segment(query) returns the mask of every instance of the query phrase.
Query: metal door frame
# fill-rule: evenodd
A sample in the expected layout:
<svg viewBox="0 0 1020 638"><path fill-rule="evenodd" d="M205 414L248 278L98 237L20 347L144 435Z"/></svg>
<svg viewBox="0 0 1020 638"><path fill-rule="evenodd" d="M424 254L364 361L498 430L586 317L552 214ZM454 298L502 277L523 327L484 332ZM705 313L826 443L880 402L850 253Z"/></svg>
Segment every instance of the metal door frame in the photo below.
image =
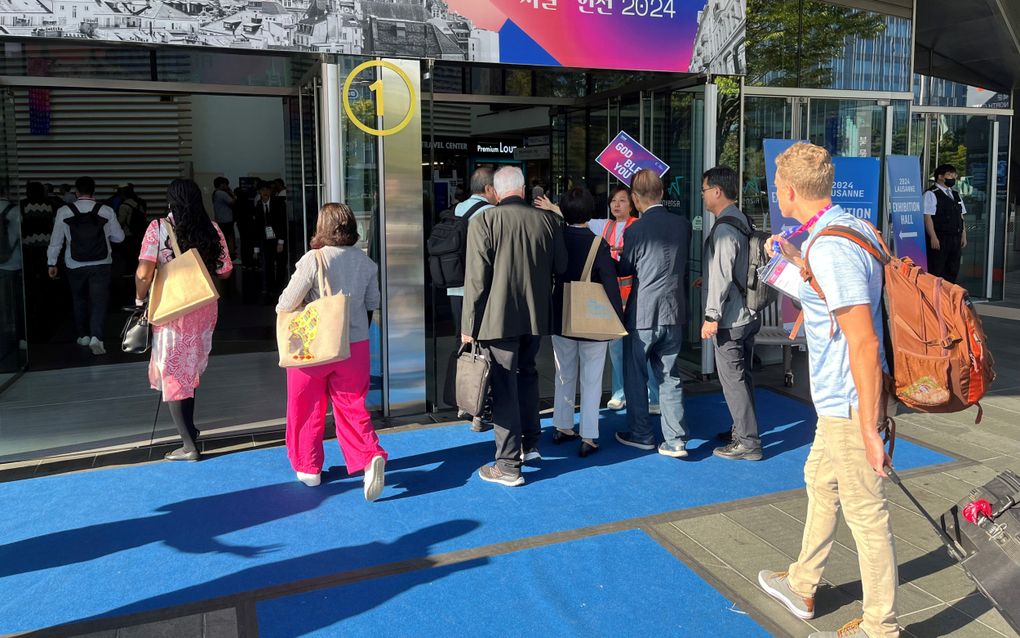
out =
<svg viewBox="0 0 1020 638"><path fill-rule="evenodd" d="M932 171L933 148L932 129L937 120L935 116L946 115L958 115L968 117L986 117L989 123L988 174L988 211L989 221L987 233L987 253L985 257L984 291L986 299L992 299L994 288L994 270L996 243L999 179L998 174L1000 127L999 116L1011 117L1011 126L1014 109L924 106L912 106L910 110L910 120L912 124L914 114L922 116L924 124L924 135L923 148L919 149L922 162L922 171L926 183ZM1002 246L1004 256L1009 254L1008 233L1003 233ZM1006 213L1008 219L1008 200ZM1008 155L1012 154L1011 147Z"/></svg>

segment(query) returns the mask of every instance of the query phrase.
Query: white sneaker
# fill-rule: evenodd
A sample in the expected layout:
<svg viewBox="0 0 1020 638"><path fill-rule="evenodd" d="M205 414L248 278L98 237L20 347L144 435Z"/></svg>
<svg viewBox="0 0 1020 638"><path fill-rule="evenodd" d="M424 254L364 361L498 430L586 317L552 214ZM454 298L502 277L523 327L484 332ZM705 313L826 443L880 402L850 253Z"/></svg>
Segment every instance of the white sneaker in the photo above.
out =
<svg viewBox="0 0 1020 638"><path fill-rule="evenodd" d="M381 456L374 456L365 471L364 482L364 496L366 501L373 502L380 496L384 486L385 480L385 458Z"/></svg>
<svg viewBox="0 0 1020 638"><path fill-rule="evenodd" d="M88 345L93 355L102 355L106 354L105 348L103 342L96 337L92 337Z"/></svg>
<svg viewBox="0 0 1020 638"><path fill-rule="evenodd" d="M607 408L611 410L617 411L621 410L626 407L626 403L624 400L610 399L607 403Z"/></svg>
<svg viewBox="0 0 1020 638"><path fill-rule="evenodd" d="M86 347L90 347L91 338L87 336L84 336L77 339L76 342L79 346Z"/></svg>
<svg viewBox="0 0 1020 638"><path fill-rule="evenodd" d="M661 415L660 404L649 404L649 415Z"/></svg>
<svg viewBox="0 0 1020 638"><path fill-rule="evenodd" d="M320 485L321 481L321 473L313 474L298 472L296 474L297 479L309 487L315 487Z"/></svg>

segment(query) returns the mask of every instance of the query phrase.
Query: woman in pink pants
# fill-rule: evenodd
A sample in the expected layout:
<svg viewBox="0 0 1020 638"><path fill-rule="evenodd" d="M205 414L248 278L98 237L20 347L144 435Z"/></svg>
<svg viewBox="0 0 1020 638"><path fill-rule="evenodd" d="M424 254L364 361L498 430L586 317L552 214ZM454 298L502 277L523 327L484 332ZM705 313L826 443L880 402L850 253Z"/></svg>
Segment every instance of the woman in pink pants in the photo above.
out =
<svg viewBox="0 0 1020 638"><path fill-rule="evenodd" d="M311 241L312 249L298 261L295 272L279 300L276 312L289 312L315 300L320 294L316 284L318 269L315 251L320 251L325 258L327 279L334 294L348 294L350 358L338 362L287 370L288 397L286 442L290 461L299 481L311 487L319 485L324 458L323 443L328 402L332 401L338 440L350 475L364 470L364 497L373 502L382 492L387 454L382 448L365 406L365 400L369 387L370 362L369 335L370 313L380 305L377 265L361 250L355 247L359 238L356 217L345 204L331 203L323 206L319 213L316 232Z"/></svg>

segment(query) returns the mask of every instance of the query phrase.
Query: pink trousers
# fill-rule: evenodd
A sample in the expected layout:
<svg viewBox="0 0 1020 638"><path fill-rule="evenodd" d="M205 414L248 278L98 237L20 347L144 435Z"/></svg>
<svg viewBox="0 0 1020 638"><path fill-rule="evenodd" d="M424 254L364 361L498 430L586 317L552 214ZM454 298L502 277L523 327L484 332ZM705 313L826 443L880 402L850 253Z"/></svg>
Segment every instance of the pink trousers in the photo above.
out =
<svg viewBox="0 0 1020 638"><path fill-rule="evenodd" d="M321 473L324 460L323 442L328 401L332 400L337 437L350 475L363 470L376 455L388 457L381 445L364 404L369 389L370 365L369 344L367 340L350 344L350 358L339 362L287 370L288 397L286 443L290 461L294 471L311 474Z"/></svg>

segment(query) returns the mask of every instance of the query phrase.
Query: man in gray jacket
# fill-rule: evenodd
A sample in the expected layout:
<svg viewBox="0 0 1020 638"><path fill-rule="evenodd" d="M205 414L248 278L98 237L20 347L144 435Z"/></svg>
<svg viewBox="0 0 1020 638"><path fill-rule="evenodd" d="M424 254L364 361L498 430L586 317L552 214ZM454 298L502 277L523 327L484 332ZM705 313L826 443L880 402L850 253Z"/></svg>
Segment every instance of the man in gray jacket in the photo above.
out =
<svg viewBox="0 0 1020 638"><path fill-rule="evenodd" d="M749 220L735 205L739 184L737 174L729 167L716 167L705 172L701 191L706 210L718 217L707 238L704 252L706 267L703 288L705 315L701 331L702 340L714 339L716 368L733 422L731 444L713 450L717 457L734 460L761 460L762 453L755 410L754 392L751 371L755 336L761 328L761 318L748 312L742 291L745 286L749 256L749 237L751 230Z"/></svg>
<svg viewBox="0 0 1020 638"><path fill-rule="evenodd" d="M542 336L551 334L551 309L554 274L562 274L568 265L561 220L551 213L529 206L524 199L526 183L519 167L505 167L495 174L494 186L500 204L473 215L468 232L462 328L462 342L467 343L477 340L488 352L492 361L490 381L496 453L496 463L479 469L482 480L517 487L525 482L520 469L523 462L542 459L537 448L540 433L538 375L536 361Z"/></svg>
<svg viewBox="0 0 1020 638"><path fill-rule="evenodd" d="M628 431L615 433L617 440L626 445L645 450L655 450L655 436L650 425L647 387L650 364L655 383L660 387L661 426L664 442L657 448L660 454L677 458L687 457L682 384L675 364L683 342L682 328L687 318L687 264L692 228L688 220L667 210L662 204L664 189L661 178L651 170L641 170L632 180L632 195L641 217L628 228L619 267L620 276L633 276L633 286L625 311L625 326L630 333L624 339L624 386L627 399Z"/></svg>

